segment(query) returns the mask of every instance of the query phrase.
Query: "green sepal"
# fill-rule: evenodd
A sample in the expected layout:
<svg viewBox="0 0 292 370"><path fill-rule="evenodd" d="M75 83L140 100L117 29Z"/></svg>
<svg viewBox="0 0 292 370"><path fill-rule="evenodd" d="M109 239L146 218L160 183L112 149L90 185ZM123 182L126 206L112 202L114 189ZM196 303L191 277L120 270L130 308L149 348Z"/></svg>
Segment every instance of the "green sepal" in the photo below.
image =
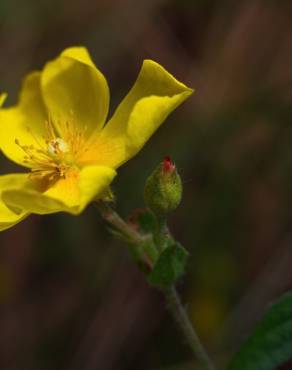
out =
<svg viewBox="0 0 292 370"><path fill-rule="evenodd" d="M276 369L287 361L292 358L292 293L288 293L281 297L278 302L277 302L270 307L262 320L258 323L253 331L241 348L235 355L232 360L228 370L272 370Z"/></svg>
<svg viewBox="0 0 292 370"><path fill-rule="evenodd" d="M151 267L152 261L157 258L157 253L154 245L152 241L150 239L138 245L133 245L129 244L129 251L137 265L140 270L147 274L149 271Z"/></svg>
<svg viewBox="0 0 292 370"><path fill-rule="evenodd" d="M155 216L149 209L145 208L141 208L136 210L130 215L129 220L130 223L135 225L142 234L152 234L156 231L157 225L156 217Z"/></svg>
<svg viewBox="0 0 292 370"><path fill-rule="evenodd" d="M188 255L188 252L179 244L173 241L160 255L152 270L148 276L148 280L151 285L158 286L162 288L166 288L169 287L177 281L184 273Z"/></svg>
<svg viewBox="0 0 292 370"><path fill-rule="evenodd" d="M157 222L154 214L148 209L144 208L135 210L129 217L128 221L132 226L136 228L137 231L145 237L145 242L137 246L132 247L136 248L135 253L141 259L145 260L145 255L151 260L151 264L155 263L158 257L158 252L154 244L153 238L153 234L155 231L157 226ZM146 271L149 272L149 270Z"/></svg>

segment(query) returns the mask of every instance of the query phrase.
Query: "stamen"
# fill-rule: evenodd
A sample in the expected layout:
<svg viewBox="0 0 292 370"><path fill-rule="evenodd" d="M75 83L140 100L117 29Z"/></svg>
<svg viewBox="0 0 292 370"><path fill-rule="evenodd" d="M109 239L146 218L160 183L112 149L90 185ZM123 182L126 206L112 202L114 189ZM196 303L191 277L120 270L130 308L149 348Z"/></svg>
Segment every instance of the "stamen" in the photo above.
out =
<svg viewBox="0 0 292 370"><path fill-rule="evenodd" d="M65 179L70 169L78 167L78 159L81 154L88 150L88 145L85 138L85 134L87 127L80 129L74 122L73 111L69 120L54 123L50 116L45 122L46 132L41 141L28 126L26 129L36 144L24 145L16 138L15 143L24 153L23 162L31 167L31 172L29 176L32 180L39 182L42 189L51 187L58 179Z"/></svg>

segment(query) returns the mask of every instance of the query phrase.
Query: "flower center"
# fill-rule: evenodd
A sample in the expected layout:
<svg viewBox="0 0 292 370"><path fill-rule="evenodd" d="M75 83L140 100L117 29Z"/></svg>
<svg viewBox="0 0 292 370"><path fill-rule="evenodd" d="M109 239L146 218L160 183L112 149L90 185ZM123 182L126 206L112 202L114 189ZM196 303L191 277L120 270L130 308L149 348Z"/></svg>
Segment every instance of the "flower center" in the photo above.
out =
<svg viewBox="0 0 292 370"><path fill-rule="evenodd" d="M61 127L61 133L62 137L58 136L56 130L51 121L46 121L46 132L40 141L28 127L27 129L34 140L35 144L27 145L22 145L17 138L14 142L24 151L24 163L28 164L31 168L31 173L29 174L29 178L36 183L37 187L43 192L53 185L60 179L65 179L70 173L78 171L78 158L86 149L86 142L84 137L84 133L77 129L73 123L67 123Z"/></svg>
<svg viewBox="0 0 292 370"><path fill-rule="evenodd" d="M53 156L55 155L59 156L57 155L68 153L70 149L68 143L66 142L61 138L57 137L56 139L51 140L48 144L48 153Z"/></svg>

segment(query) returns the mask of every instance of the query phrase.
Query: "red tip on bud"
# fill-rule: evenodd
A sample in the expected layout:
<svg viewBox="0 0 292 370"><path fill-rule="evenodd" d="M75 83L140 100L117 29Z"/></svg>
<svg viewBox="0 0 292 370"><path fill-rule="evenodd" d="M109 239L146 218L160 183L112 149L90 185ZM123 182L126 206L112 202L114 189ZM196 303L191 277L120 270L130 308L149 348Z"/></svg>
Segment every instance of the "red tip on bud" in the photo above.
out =
<svg viewBox="0 0 292 370"><path fill-rule="evenodd" d="M171 159L171 157L170 156L166 156L164 159L162 167L163 171L163 172L168 173L172 173L175 169L175 165Z"/></svg>

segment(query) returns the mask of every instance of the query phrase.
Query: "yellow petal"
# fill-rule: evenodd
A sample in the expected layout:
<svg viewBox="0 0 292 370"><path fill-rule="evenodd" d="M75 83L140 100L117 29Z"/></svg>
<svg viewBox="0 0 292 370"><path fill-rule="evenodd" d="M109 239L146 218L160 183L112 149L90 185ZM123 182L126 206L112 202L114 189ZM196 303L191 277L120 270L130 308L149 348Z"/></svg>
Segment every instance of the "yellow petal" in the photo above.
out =
<svg viewBox="0 0 292 370"><path fill-rule="evenodd" d="M98 163L116 168L136 154L172 111L193 93L193 90L178 81L161 66L156 62L149 60L145 60L136 82L128 94L121 103L112 117L92 146L92 149L86 153L82 159L83 163Z"/></svg>
<svg viewBox="0 0 292 370"><path fill-rule="evenodd" d="M7 93L1 93L0 96L0 106L1 108L4 103L7 97Z"/></svg>
<svg viewBox="0 0 292 370"><path fill-rule="evenodd" d="M102 128L108 113L109 101L109 89L105 78L101 72L94 66L86 49L75 47L67 49L57 58L46 65L42 73L42 88L44 100L54 124L62 136L66 134L64 131L68 123L84 133L85 137L89 137L94 131Z"/></svg>
<svg viewBox="0 0 292 370"><path fill-rule="evenodd" d="M3 199L6 204L11 207L17 207L31 213L42 214L46 214L64 211L73 214L80 214L89 202L96 198L97 199L104 194L105 189L109 186L116 174L114 170L108 167L100 166L89 166L82 169L79 174L73 173L65 179L61 179L57 183L44 193L38 192L30 181L23 186L17 189L10 189L3 192Z"/></svg>
<svg viewBox="0 0 292 370"><path fill-rule="evenodd" d="M0 231L3 231L10 228L18 223L24 219L28 216L28 213L21 212L20 214L15 213L12 211L1 201L0 204Z"/></svg>
<svg viewBox="0 0 292 370"><path fill-rule="evenodd" d="M64 50L61 54L61 56L64 56L74 60L76 60L87 65L92 67L95 68L95 65L90 56L90 55L88 51L85 47L77 46L79 47L71 47Z"/></svg>
<svg viewBox="0 0 292 370"><path fill-rule="evenodd" d="M0 231L6 230L7 229L13 226L28 216L28 213L26 213L20 210L14 212L6 206L2 199L0 201ZM3 191L8 188L10 188L12 184L18 185L23 182L24 178L25 175L2 175L4 176L0 176L0 195L1 197Z"/></svg>
<svg viewBox="0 0 292 370"><path fill-rule="evenodd" d="M15 106L7 108L2 108L0 111L0 147L7 157L19 164L29 167L24 161L25 152L15 143L16 138L20 143L22 145L30 145L39 146L39 144L44 145L44 137L46 133L45 123L46 119L46 112L41 95L40 86L40 72L33 72L27 76L23 83L19 98L19 103Z"/></svg>

